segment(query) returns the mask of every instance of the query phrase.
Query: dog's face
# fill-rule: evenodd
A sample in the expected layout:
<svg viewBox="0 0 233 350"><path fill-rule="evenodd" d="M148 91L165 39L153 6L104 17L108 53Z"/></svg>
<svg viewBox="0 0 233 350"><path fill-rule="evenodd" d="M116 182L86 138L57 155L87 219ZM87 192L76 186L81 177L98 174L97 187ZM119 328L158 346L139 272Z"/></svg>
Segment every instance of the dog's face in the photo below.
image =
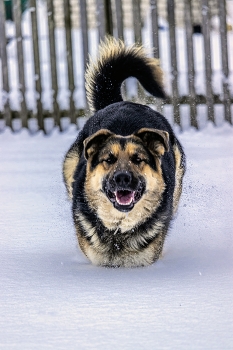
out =
<svg viewBox="0 0 233 350"><path fill-rule="evenodd" d="M164 190L162 174L160 164L161 157L169 148L169 141L167 132L154 129L143 128L134 134L126 137L116 135L105 129L99 131L84 141L84 150L87 161L86 190L88 201L97 212L102 206L102 210L110 215L114 212L110 209L114 207L119 213L126 213L132 211L136 206L139 210L139 203L146 207L145 201L151 201L153 207L153 196L157 198Z"/></svg>

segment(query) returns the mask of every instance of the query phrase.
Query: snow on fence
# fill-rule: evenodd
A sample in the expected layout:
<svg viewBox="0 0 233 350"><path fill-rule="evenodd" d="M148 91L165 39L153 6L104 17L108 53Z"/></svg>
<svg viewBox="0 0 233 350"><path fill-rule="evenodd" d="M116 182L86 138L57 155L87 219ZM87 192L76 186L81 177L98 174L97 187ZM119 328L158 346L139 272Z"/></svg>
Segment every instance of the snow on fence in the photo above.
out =
<svg viewBox="0 0 233 350"><path fill-rule="evenodd" d="M231 54L233 50L233 31L227 31L226 16L226 3L222 0L218 0L218 14L216 18L211 17L211 2L207 0L199 0L201 19L201 34L194 33L193 6L197 1L183 0L183 25L177 25L176 0L166 0L167 14L162 16L159 10L159 0L149 0L146 17L142 18L140 0L132 0L132 26L125 26L125 19L128 14L123 11L124 0L95 0L96 28L88 22L88 11L93 11L86 0L79 0L79 20L77 24L72 16L71 0L60 0L63 10L63 25L57 25L56 19L57 3L53 0L29 0L27 10L21 14L21 0L12 0L13 23L6 20L4 2L0 0L0 53L1 63L0 86L0 131L9 125L15 132L24 126L34 133L39 129L47 133L56 125L62 131L71 123L78 123L84 115L89 115L84 87L84 73L89 57L97 54L99 41L109 34L122 39L128 44L135 42L144 44L153 56L160 59L165 75L165 85L168 96L166 101L157 100L146 94L133 79L129 79L123 88L126 98L134 101L140 98L141 101L154 105L166 115L170 121L182 126L187 123L197 129L203 122L197 114L202 105L206 112L200 116L217 124L215 105L221 105L223 109L222 114L227 122L232 123L231 112L233 100L233 59Z"/></svg>

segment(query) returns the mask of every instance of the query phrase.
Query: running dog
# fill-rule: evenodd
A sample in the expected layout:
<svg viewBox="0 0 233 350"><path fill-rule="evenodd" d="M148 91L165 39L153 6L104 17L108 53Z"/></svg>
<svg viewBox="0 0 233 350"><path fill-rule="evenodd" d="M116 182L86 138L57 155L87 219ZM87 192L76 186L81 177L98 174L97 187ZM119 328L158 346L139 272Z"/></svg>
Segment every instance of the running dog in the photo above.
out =
<svg viewBox="0 0 233 350"><path fill-rule="evenodd" d="M66 154L63 165L63 176L67 191L72 201L73 218L80 247L93 264L112 267L129 267L146 266L156 261L160 256L170 223L177 209L182 189L182 181L185 170L185 156L181 145L177 139L169 123L162 115L145 105L123 101L121 87L123 81L129 77L135 77L151 95L161 98L165 97L162 82L162 73L157 60L147 57L143 47L135 45L127 47L120 41L113 39L108 39L100 45L99 57L96 62L90 62L86 74L86 87L89 103L93 113Z"/></svg>

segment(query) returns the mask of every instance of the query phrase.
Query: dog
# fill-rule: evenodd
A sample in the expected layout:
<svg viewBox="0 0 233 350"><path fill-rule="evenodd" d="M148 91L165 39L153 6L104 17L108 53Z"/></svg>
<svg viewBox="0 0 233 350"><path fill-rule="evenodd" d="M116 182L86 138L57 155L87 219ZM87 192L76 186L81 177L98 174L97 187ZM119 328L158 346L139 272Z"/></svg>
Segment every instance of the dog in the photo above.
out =
<svg viewBox="0 0 233 350"><path fill-rule="evenodd" d="M72 210L74 223L80 248L86 256L93 264L108 267L133 267L146 266L155 262L160 256L171 221L176 212L182 189L182 181L185 170L185 154L168 121L159 113L155 111L148 106L123 100L121 92L121 86L124 80L130 77L135 77L141 84L147 92L156 97L165 98L162 81L162 73L157 60L148 57L143 47L135 44L129 47L125 46L123 42L113 39L107 39L100 46L98 59L89 63L86 74L86 89L90 107L93 113L79 133L77 138L65 155L63 166L63 176L68 194L72 201Z"/></svg>

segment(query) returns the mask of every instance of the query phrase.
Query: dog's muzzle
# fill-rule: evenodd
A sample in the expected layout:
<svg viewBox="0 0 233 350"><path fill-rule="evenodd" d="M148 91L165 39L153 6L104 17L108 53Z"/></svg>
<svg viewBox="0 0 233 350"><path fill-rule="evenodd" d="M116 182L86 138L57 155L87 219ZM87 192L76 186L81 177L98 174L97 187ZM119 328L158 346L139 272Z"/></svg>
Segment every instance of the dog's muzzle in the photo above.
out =
<svg viewBox="0 0 233 350"><path fill-rule="evenodd" d="M137 179L131 172L127 171L118 171L109 179L107 179L104 185L104 191L109 199L113 204L116 209L120 211L127 212L131 210L134 206L141 198L145 190L145 182L141 179Z"/></svg>

